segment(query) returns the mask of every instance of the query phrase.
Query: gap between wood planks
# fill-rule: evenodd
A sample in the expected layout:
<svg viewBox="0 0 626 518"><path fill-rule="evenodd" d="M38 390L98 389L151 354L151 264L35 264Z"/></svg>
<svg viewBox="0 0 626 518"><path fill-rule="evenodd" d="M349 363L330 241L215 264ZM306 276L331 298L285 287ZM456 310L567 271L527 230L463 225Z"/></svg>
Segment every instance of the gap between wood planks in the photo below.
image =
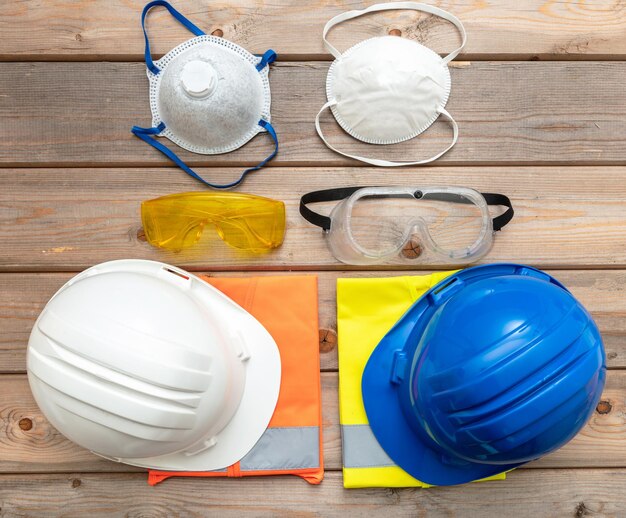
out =
<svg viewBox="0 0 626 518"><path fill-rule="evenodd" d="M533 61L550 62L573 61L626 61L626 54L621 53L613 54L562 54L558 55L546 53L519 53L511 54L494 52L489 54L472 53L460 54L458 58L450 63L450 67L455 67L459 63L472 61L477 62L502 61ZM144 62L144 54L97 54L81 55L59 54L33 54L17 55L0 53L0 62L7 63L36 62ZM278 55L276 62L307 62L314 61L331 62L335 59L331 54L321 53L301 54L283 53ZM153 60L160 59L165 54L153 54Z"/></svg>
<svg viewBox="0 0 626 518"><path fill-rule="evenodd" d="M237 273L256 274L264 272L275 273L298 273L335 272L341 270L349 276L354 273L363 272L380 272L382 276L393 272L403 275L424 275L433 270L442 270L441 265L424 265L422 269L418 270L414 267L393 265L386 266L380 265L369 267L359 267L342 264L342 265L299 266L267 265L251 266L247 268L240 265L226 266L210 266L211 272L222 273ZM619 271L624 270L624 265L569 265L549 264L543 265L538 262L532 262L529 266L542 270L567 271ZM19 275L27 273L42 273L77 274L88 268L72 269L58 268L53 267L45 268L24 268L0 266L0 275ZM185 266L184 269L192 273L207 273L207 266ZM465 268L477 265L446 265L445 269ZM479 263L483 265L492 263Z"/></svg>
<svg viewBox="0 0 626 518"><path fill-rule="evenodd" d="M576 162L544 160L526 160L522 162L518 160L506 161L479 161L455 160L451 160L429 163L428 168L461 167L479 167L490 168L519 166L528 167L553 167L558 168L575 166L584 167L621 167L626 166L626 158L623 162L611 160L604 161L600 160L576 160ZM87 161L75 162L52 161L31 163L30 162L1 162L0 169L58 168L56 169L79 168L102 169L118 168L141 170L147 168L173 168L173 164L169 162L106 162L102 161L92 162ZM291 168L335 168L339 169L354 168L373 168L369 164L350 159L349 163L340 161L325 160L322 166L316 161L282 161L278 159L273 159L271 164L264 166L263 170ZM204 161L200 155L197 159L188 160L187 164L192 167L210 169L233 168L245 168L257 165L258 161L246 161L222 162L213 158ZM402 171L402 167L396 170Z"/></svg>

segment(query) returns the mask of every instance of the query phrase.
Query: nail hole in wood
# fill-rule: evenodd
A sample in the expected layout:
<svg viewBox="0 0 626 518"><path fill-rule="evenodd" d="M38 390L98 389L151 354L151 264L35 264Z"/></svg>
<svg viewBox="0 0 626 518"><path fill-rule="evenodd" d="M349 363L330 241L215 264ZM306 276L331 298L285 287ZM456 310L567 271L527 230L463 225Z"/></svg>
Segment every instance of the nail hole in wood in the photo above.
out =
<svg viewBox="0 0 626 518"><path fill-rule="evenodd" d="M402 34L401 30L397 29L391 29L388 34L392 36L396 36L400 37Z"/></svg>
<svg viewBox="0 0 626 518"><path fill-rule="evenodd" d="M612 406L609 401L605 400L601 400L598 404L596 408L596 411L600 414L604 415L610 413L612 409Z"/></svg>
<svg viewBox="0 0 626 518"><path fill-rule="evenodd" d="M337 335L335 331L328 329L319 329L319 349L321 353L326 353L332 351L336 347L337 343Z"/></svg>
<svg viewBox="0 0 626 518"><path fill-rule="evenodd" d="M19 424L20 429L24 431L28 431L32 429L33 425L32 420L28 418L24 418L20 419Z"/></svg>

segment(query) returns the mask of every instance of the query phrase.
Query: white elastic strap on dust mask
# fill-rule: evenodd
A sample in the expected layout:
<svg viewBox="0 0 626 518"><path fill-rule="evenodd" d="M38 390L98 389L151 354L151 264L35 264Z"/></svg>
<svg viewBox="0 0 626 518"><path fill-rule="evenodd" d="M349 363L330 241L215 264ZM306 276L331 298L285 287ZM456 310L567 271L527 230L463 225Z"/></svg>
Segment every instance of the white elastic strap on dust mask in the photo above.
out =
<svg viewBox="0 0 626 518"><path fill-rule="evenodd" d="M373 165L383 167L396 167L416 165L422 165L433 161L439 158L449 151L456 143L458 139L458 125L451 115L443 108L440 108L440 114L450 122L453 130L453 135L451 143L444 150L429 158L416 161L403 162L391 161L380 159L371 158L350 154L342 151L330 144L323 134L320 123L320 117L323 112L335 104L335 100L326 102L322 107L316 116L315 123L316 129L318 134L327 147L339 154L351 158Z"/></svg>
<svg viewBox="0 0 626 518"><path fill-rule="evenodd" d="M460 46L446 56L443 60L445 65L452 60L459 54L466 44L467 38L465 28L459 19L451 13L437 7L417 2L391 2L383 4L376 4L362 10L356 10L350 11L337 15L326 23L323 32L323 40L325 48L337 59L341 57L341 53L332 45L328 41L326 37L331 28L345 21L370 13L391 10L413 10L425 12L439 17L448 21L457 27L462 37L462 42Z"/></svg>

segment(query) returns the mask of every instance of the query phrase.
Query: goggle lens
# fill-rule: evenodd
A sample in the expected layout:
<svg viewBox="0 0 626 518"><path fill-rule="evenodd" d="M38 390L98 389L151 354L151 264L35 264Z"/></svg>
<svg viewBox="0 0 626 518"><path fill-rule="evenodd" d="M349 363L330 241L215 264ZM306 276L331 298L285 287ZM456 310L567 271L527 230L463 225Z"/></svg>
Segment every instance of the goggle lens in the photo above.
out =
<svg viewBox="0 0 626 518"><path fill-rule="evenodd" d="M412 195L365 195L355 200L350 215L350 226L353 239L367 253L381 256L403 247L409 246L407 258L418 258L423 239L430 239L435 246L447 253L453 253L472 247L481 236L484 226L484 220L481 208L469 199L457 194L439 193L429 193L417 198Z"/></svg>

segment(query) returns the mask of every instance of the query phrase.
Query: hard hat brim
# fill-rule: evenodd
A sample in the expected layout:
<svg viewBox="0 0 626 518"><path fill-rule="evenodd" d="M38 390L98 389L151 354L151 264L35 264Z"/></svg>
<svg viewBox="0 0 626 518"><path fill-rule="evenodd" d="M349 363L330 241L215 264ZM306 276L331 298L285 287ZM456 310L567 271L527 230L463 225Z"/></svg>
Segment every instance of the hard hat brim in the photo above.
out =
<svg viewBox="0 0 626 518"><path fill-rule="evenodd" d="M229 423L219 434L216 444L194 455L189 455L183 452L158 457L138 459L122 459L122 462L138 466L167 471L200 471L221 470L241 460L254 446L266 430L275 409L280 389L281 367L280 357L274 340L259 322L241 318L240 312L245 310L233 308L229 321L245 335L254 337L254 347L246 369L246 379L244 391L237 411Z"/></svg>

